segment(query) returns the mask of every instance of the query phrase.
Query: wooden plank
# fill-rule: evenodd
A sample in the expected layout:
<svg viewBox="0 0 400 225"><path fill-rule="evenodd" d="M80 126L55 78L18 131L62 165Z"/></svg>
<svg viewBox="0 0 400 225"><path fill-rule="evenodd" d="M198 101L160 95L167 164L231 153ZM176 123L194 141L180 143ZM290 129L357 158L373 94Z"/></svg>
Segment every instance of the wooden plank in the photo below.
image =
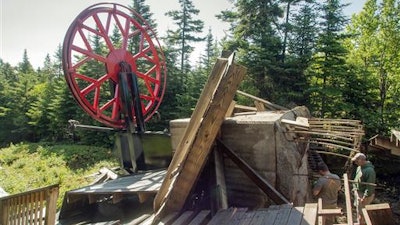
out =
<svg viewBox="0 0 400 225"><path fill-rule="evenodd" d="M251 212L246 212L241 218L236 225L247 225L252 224L249 222L251 222L255 214L255 211L249 211Z"/></svg>
<svg viewBox="0 0 400 225"><path fill-rule="evenodd" d="M229 221L237 215L237 214L242 215L242 212L244 212L248 209L242 208L231 208L224 210L220 210L211 220L208 224L209 225L217 225L230 224Z"/></svg>
<svg viewBox="0 0 400 225"><path fill-rule="evenodd" d="M317 214L318 208L317 203L306 203L304 207L303 215L303 219L302 220L301 225L315 225L317 218Z"/></svg>
<svg viewBox="0 0 400 225"><path fill-rule="evenodd" d="M267 213L267 210L259 210L255 211L251 220L249 224L256 225L261 225L263 222L263 220Z"/></svg>
<svg viewBox="0 0 400 225"><path fill-rule="evenodd" d="M347 224L349 225L353 225L352 208L351 202L351 198L349 185L348 176L346 172L345 174L343 174L344 179L345 199L346 204L346 208Z"/></svg>
<svg viewBox="0 0 400 225"><path fill-rule="evenodd" d="M233 100L228 108L226 113L225 116L226 117L232 117L233 115L233 113L235 109L236 101Z"/></svg>
<svg viewBox="0 0 400 225"><path fill-rule="evenodd" d="M57 187L53 187L48 190L47 191L46 204L47 202L46 209L46 219L45 224L48 225L54 225L56 220L57 206L57 201L59 193L59 190L58 185Z"/></svg>
<svg viewBox="0 0 400 225"><path fill-rule="evenodd" d="M279 211L279 212L275 220L274 225L286 225L290 215L290 213L292 209L292 205L288 204L284 205L281 205Z"/></svg>
<svg viewBox="0 0 400 225"><path fill-rule="evenodd" d="M160 221L156 221L157 220L153 221L153 225L154 223L155 222L157 223L155 224L164 225L169 225L173 223L173 221L175 221L178 217L179 216L178 212L173 212L169 214L162 218L161 219Z"/></svg>
<svg viewBox="0 0 400 225"><path fill-rule="evenodd" d="M254 101L254 105L256 106L258 112L261 112L266 111L265 105L261 102L257 101Z"/></svg>
<svg viewBox="0 0 400 225"><path fill-rule="evenodd" d="M247 208L238 208L238 209L226 222L225 220L223 224L230 225L236 225L240 224L241 221L245 214L246 214Z"/></svg>
<svg viewBox="0 0 400 225"><path fill-rule="evenodd" d="M318 221L318 225L325 225L324 222L323 217L320 213L322 210L322 198L318 198L318 219L317 217Z"/></svg>
<svg viewBox="0 0 400 225"><path fill-rule="evenodd" d="M221 139L217 139L217 143L220 150L221 149L246 175L273 201L278 204L290 204L290 202L280 193L266 180L262 177L243 160L226 145L224 143Z"/></svg>
<svg viewBox="0 0 400 225"><path fill-rule="evenodd" d="M157 210L157 216L160 217L164 214L174 211L179 211L183 206L199 175L202 170L210 152L215 139L219 131L227 109L234 96L236 90L246 73L246 68L231 63L222 78L219 85L216 89L214 97L210 101L210 106L203 116L202 122L194 138L193 145L189 149L187 156L181 163L180 170L173 179L175 180L173 184L168 186L168 190L162 201L167 206L162 208L162 210ZM163 186L167 183L163 182Z"/></svg>
<svg viewBox="0 0 400 225"><path fill-rule="evenodd" d="M373 225L371 221L367 211L366 208L362 208L362 212L366 225Z"/></svg>
<svg viewBox="0 0 400 225"><path fill-rule="evenodd" d="M217 203L216 207L217 207L216 211L220 210L221 209L227 209L228 207L228 201L226 185L223 165L222 154L218 151L213 150L215 166L216 187L216 203Z"/></svg>
<svg viewBox="0 0 400 225"><path fill-rule="evenodd" d="M74 199L73 195L90 194L104 194L127 193L133 193L146 192L157 193L161 186L161 184L165 177L166 170L156 170L154 171L148 171L141 173L134 174L129 176L122 177L99 184L92 185L80 188L73 190L67 192L68 200L72 200Z"/></svg>
<svg viewBox="0 0 400 225"><path fill-rule="evenodd" d="M263 219L261 225L273 225L277 216L279 212L279 207L276 208L270 207L266 213L266 214Z"/></svg>
<svg viewBox="0 0 400 225"><path fill-rule="evenodd" d="M200 126L203 116L205 112L208 108L211 100L219 83L222 78L222 75L226 69L228 63L228 59L218 59L209 77L192 114L191 119L176 149L176 151L168 168L166 176L157 195L156 196L154 202L155 211L158 211L161 206L168 191L170 185L174 179L172 175L173 172L179 169L181 163L187 155L189 147L193 144L196 133Z"/></svg>
<svg viewBox="0 0 400 225"><path fill-rule="evenodd" d="M142 223L141 221L140 225L152 225L154 220L155 215L153 214L150 216L146 218L148 219L145 219Z"/></svg>
<svg viewBox="0 0 400 225"><path fill-rule="evenodd" d="M382 225L394 225L395 223L393 216L393 214L389 204L387 203L383 203L379 204L376 204L366 205L365 208L371 221L373 225L377 224Z"/></svg>
<svg viewBox="0 0 400 225"><path fill-rule="evenodd" d="M252 99L263 103L267 105L270 109L275 110L286 110L288 109L284 107L273 103L261 98L255 96L244 92L239 90L237 90L237 93L244 96L248 97Z"/></svg>
<svg viewBox="0 0 400 225"><path fill-rule="evenodd" d="M141 224L150 219L152 218L150 217L154 214L143 214L138 217L130 221L127 225L137 225Z"/></svg>
<svg viewBox="0 0 400 225"><path fill-rule="evenodd" d="M192 219L195 215L193 211L186 211L180 215L172 224L173 225L187 225L189 221L193 220Z"/></svg>
<svg viewBox="0 0 400 225"><path fill-rule="evenodd" d="M303 213L304 207L295 207L291 210L287 223L287 225L300 225L301 221L302 223Z"/></svg>
<svg viewBox="0 0 400 225"><path fill-rule="evenodd" d="M199 212L195 217L188 225L204 225L210 220L209 218L211 214L211 211L209 210L203 210Z"/></svg>
<svg viewBox="0 0 400 225"><path fill-rule="evenodd" d="M236 113L241 112L256 112L257 110L257 108L255 107L246 106L237 104L235 104L235 110L234 110Z"/></svg>

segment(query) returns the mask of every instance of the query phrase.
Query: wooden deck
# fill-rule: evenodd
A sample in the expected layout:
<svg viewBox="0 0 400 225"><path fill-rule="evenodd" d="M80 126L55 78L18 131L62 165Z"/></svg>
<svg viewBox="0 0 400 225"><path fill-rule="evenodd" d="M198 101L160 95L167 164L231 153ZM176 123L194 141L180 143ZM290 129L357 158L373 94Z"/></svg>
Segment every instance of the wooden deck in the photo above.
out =
<svg viewBox="0 0 400 225"><path fill-rule="evenodd" d="M191 211L187 211L181 214L179 217L175 214L170 214L163 219L157 224L188 225L186 224L195 225L270 225L313 225L317 224L318 208L316 203L310 203L302 207L294 207L291 205L273 205L268 208L264 208L253 211L250 211L245 208L232 208L221 210L215 215L212 218L209 210L204 210L196 213ZM146 225L151 223L154 217L151 216L142 222L136 224Z"/></svg>
<svg viewBox="0 0 400 225"><path fill-rule="evenodd" d="M143 203L156 195L160 188L161 184L165 178L166 170L159 170L155 171L149 171L118 178L102 183L90 185L85 187L69 191L65 193L64 200L59 215L59 219L64 220L76 214L84 214L85 209L98 202L106 200L112 202L112 204L116 204L121 201L127 198L127 196L137 196L139 200L139 203Z"/></svg>
<svg viewBox="0 0 400 225"><path fill-rule="evenodd" d="M161 170L159 171L151 171L143 173L139 173L134 175L123 177L103 183L93 185L84 187L79 189L68 191L68 196L82 194L106 194L123 193L127 194L132 193L149 192L156 193L160 188L161 184L164 179L167 170Z"/></svg>

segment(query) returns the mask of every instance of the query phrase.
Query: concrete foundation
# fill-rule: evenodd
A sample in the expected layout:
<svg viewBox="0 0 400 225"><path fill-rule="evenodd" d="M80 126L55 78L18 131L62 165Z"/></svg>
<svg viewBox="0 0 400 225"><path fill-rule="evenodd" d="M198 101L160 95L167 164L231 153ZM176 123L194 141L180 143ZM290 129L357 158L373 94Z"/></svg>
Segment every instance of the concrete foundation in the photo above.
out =
<svg viewBox="0 0 400 225"><path fill-rule="evenodd" d="M310 113L306 107L298 107L287 111L269 111L231 117L225 119L221 128L221 138L228 147L229 147L291 202L295 205L304 205L310 198L310 189L308 177L307 145L296 143L287 139L285 134L286 130L284 126L280 124L281 119L295 120L297 116L306 117L310 117ZM225 157L224 160L224 168L229 206L255 208L266 207L274 204L230 159ZM171 141L173 152L176 148L190 119L178 119L170 122Z"/></svg>

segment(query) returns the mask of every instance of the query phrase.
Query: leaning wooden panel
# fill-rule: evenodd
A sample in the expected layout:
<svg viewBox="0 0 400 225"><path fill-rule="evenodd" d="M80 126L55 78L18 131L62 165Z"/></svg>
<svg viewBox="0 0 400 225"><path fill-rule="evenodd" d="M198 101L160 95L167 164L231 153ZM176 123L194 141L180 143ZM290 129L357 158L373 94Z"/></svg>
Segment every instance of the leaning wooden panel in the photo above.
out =
<svg viewBox="0 0 400 225"><path fill-rule="evenodd" d="M235 65L231 65L228 69L227 74L222 79L211 102L209 109L204 115L203 119L192 146L186 158L181 165L182 170L176 175L176 183L171 187L165 203L167 212L172 211L179 211L184 204L191 190L203 168L210 151L224 118L226 112L238 86L245 75L246 69L243 67Z"/></svg>
<svg viewBox="0 0 400 225"><path fill-rule="evenodd" d="M217 86L222 78L222 74L225 72L228 61L227 59L218 59L202 92L195 108L191 117L191 119L176 149L176 151L168 168L166 176L162 184L160 189L157 194L154 201L154 208L156 211L160 208L163 201L168 191L169 187L173 180L172 178L173 174L179 169L179 166L184 158L187 156L188 149L192 144L194 140L194 137L201 123L203 115L209 106L210 100L214 94Z"/></svg>
<svg viewBox="0 0 400 225"><path fill-rule="evenodd" d="M162 217L163 213L167 213L180 210L184 204L188 195L197 179L204 165L213 143L222 123L227 110L234 96L236 90L246 72L246 68L232 64L227 69L222 75L221 73L222 78L215 90L215 94L209 99L209 103L205 102L210 107L201 115L196 115L196 118L192 118L191 120L199 120L200 127L196 130L186 129L186 133L191 132L193 137L192 145L186 145L187 152L180 153L187 157L174 156L182 158L181 163L178 163L176 167L170 166L168 170L172 176L167 176L163 183L159 193L157 195L155 202L155 208L160 210L157 211L158 218ZM183 137L179 145L187 142ZM231 64L234 57L231 57ZM178 145L177 154L179 148Z"/></svg>

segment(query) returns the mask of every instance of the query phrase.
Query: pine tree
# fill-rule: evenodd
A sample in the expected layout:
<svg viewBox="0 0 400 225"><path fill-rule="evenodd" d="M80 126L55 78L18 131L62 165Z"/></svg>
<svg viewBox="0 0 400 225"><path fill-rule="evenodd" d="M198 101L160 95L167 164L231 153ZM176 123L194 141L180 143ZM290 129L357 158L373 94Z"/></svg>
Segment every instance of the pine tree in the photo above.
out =
<svg viewBox="0 0 400 225"><path fill-rule="evenodd" d="M290 32L288 33L287 54L284 65L287 79L283 80L281 87L283 96L280 98L285 98L286 102L290 102L296 105L306 105L309 97L304 93L308 88L307 80L305 75L305 71L310 64L314 53L318 33L316 4L313 2L302 2L297 5L297 11L292 14L290 21Z"/></svg>
<svg viewBox="0 0 400 225"><path fill-rule="evenodd" d="M246 87L245 91L263 98L270 99L275 99L275 95L279 89L279 76L282 48L282 42L277 33L278 28L276 21L282 16L283 12L279 5L279 1L266 1L262 0L250 1L240 0L235 2L236 11L225 11L218 17L224 21L231 23L231 29L233 33L233 37L224 43L224 50L238 52L238 59L242 64L248 68L248 75L243 83ZM253 90L246 90L248 88Z"/></svg>
<svg viewBox="0 0 400 225"><path fill-rule="evenodd" d="M18 66L19 70L22 73L26 73L24 74L30 73L34 71L32 66L29 60L27 51L25 48L24 51L22 61Z"/></svg>
<svg viewBox="0 0 400 225"><path fill-rule="evenodd" d="M199 10L195 8L191 0L179 0L180 6L180 10L173 10L166 13L167 16L171 17L175 24L178 28L175 30L167 30L167 37L170 43L174 44L175 48L179 50L180 54L180 68L183 75L190 70L189 55L193 52L194 48L190 43L204 41L204 37L198 37L202 32L204 26L204 22L198 19L196 19L193 17L199 14Z"/></svg>
<svg viewBox="0 0 400 225"><path fill-rule="evenodd" d="M343 9L346 5L341 4L339 0L328 0L321 6L322 14L320 26L321 26L321 33L318 38L316 53L313 58L313 62L308 70L308 78L310 86L309 92L310 96L311 109L317 116L334 118L338 117L342 117L346 107L345 103L342 98L343 87L347 77L350 76L348 68L345 63L345 59L347 52L343 44L343 40L347 37L342 33L346 24L347 20L343 13Z"/></svg>

